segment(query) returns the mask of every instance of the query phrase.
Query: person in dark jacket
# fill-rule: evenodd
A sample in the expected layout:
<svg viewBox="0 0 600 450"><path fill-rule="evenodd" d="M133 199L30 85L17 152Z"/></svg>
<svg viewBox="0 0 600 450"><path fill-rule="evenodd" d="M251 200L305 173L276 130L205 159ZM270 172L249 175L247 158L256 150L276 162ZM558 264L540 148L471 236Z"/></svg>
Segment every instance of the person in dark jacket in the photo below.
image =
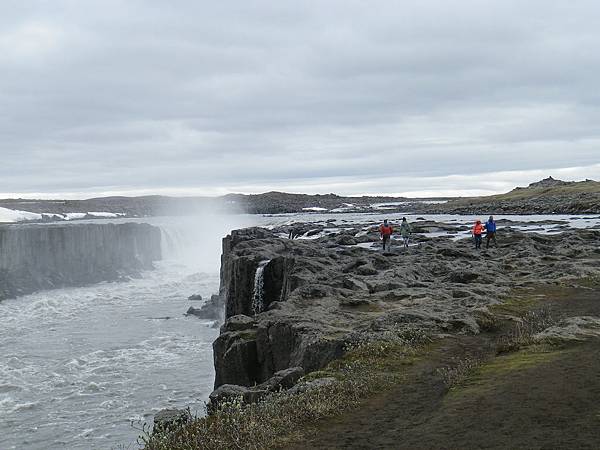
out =
<svg viewBox="0 0 600 450"><path fill-rule="evenodd" d="M490 241L493 241L494 245L494 247L498 247L496 239L496 232L497 228L496 223L494 220L493 216L490 216L488 220L484 225L486 232L486 248L489 248Z"/></svg>

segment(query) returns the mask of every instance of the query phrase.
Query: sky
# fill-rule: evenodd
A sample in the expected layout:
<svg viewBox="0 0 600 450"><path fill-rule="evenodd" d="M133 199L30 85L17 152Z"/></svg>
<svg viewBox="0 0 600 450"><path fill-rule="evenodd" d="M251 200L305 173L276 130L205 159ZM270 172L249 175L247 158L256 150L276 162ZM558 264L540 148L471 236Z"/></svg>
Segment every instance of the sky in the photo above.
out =
<svg viewBox="0 0 600 450"><path fill-rule="evenodd" d="M479 195L502 192L550 176L571 180L600 179L600 3L596 1L430 0L400 1L314 0L228 1L180 0L169 2L153 0L0 0L0 197L84 198L101 195L217 195L233 192L254 193L272 190L313 193L412 195L416 196Z"/></svg>

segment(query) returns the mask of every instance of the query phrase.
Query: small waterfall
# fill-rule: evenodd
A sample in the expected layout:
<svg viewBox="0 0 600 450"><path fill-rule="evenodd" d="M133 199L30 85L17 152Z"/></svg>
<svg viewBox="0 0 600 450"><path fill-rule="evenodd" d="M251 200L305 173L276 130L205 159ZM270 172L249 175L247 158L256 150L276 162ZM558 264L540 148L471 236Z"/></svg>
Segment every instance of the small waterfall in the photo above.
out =
<svg viewBox="0 0 600 450"><path fill-rule="evenodd" d="M265 260L260 262L256 270L255 274L253 294L252 305L252 309L255 314L261 313L264 308L263 296L264 292L264 270L266 266L271 260Z"/></svg>

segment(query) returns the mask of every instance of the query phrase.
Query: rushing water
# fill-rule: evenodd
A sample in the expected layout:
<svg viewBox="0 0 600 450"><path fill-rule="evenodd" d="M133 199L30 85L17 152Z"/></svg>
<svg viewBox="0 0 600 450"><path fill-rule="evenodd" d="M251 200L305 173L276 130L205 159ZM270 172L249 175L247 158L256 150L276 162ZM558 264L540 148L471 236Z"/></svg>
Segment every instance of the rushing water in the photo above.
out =
<svg viewBox="0 0 600 450"><path fill-rule="evenodd" d="M200 413L214 382L212 343L218 333L212 323L183 315L190 305L199 306L201 302L188 302L189 295L200 294L206 299L218 291L221 238L232 228L251 225L253 219L247 216L233 216L228 218L209 217L204 220L163 218L151 220L163 229L163 249L166 259L158 263L156 270L143 273L141 278L125 282L97 284L93 286L46 291L0 302L0 449L110 449L122 444L126 447L137 448L135 441L144 422L151 424L153 413L165 407L188 407Z"/></svg>
<svg viewBox="0 0 600 450"><path fill-rule="evenodd" d="M211 323L182 315L191 304L186 297L198 293L206 298L217 292L221 238L231 229L259 223L265 225L310 221L324 224L333 219L337 225L354 222L367 224L382 219L381 214L299 214L263 217L237 216L188 219L158 218L150 221L163 229L163 251L166 257L155 270L144 273L142 278L120 283L104 283L88 287L54 290L0 302L0 449L107 449L122 444L127 448L137 448L135 441L143 422L151 423L151 417L157 410L168 407L187 407L201 413L213 383L212 343L218 332ZM497 216L522 222L521 229L551 232L561 231L561 224L538 224L543 220L561 220L565 226L591 227L600 225L598 217L585 216L577 219L567 216ZM468 225L475 218L468 216L424 216L425 219ZM410 221L417 221L417 216L407 215ZM389 218L396 221L398 214L390 214Z"/></svg>

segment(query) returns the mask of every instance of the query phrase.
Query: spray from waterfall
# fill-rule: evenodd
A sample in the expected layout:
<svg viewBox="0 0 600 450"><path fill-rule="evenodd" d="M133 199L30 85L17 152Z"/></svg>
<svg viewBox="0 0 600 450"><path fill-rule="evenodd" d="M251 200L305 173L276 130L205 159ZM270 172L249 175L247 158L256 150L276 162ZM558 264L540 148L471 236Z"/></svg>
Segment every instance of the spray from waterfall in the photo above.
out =
<svg viewBox="0 0 600 450"><path fill-rule="evenodd" d="M264 292L264 270L266 266L271 260L265 260L260 262L256 270L255 274L253 294L252 307L253 313L256 314L261 313L264 309L264 302L263 298Z"/></svg>

